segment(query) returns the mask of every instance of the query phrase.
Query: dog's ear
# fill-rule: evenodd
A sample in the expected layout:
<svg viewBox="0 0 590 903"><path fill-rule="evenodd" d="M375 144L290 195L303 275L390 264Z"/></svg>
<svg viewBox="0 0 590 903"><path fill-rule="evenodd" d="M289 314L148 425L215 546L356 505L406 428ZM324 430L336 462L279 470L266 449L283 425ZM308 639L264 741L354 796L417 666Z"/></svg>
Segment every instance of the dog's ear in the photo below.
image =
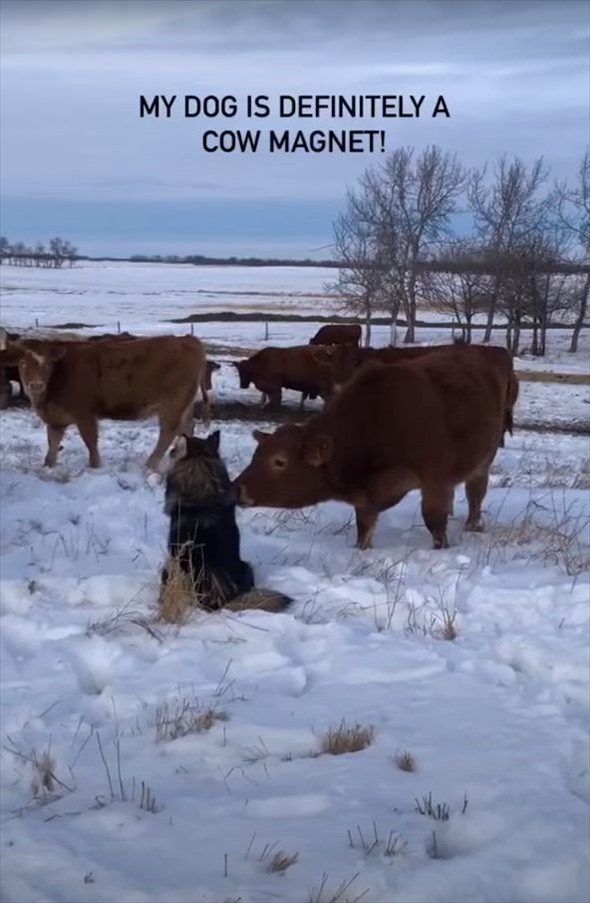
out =
<svg viewBox="0 0 590 903"><path fill-rule="evenodd" d="M210 435L206 438L207 445L213 452L218 453L220 444L220 430L217 430Z"/></svg>
<svg viewBox="0 0 590 903"><path fill-rule="evenodd" d="M186 456L188 448L188 437L184 434L178 435L178 437L171 451L171 457L173 457L175 461L181 460Z"/></svg>

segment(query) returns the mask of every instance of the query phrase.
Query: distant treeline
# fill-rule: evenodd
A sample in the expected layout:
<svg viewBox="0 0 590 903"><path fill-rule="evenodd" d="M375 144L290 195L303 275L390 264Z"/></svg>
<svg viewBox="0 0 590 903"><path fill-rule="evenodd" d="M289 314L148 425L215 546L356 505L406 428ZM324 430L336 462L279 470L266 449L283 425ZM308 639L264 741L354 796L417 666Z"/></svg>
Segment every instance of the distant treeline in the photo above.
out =
<svg viewBox="0 0 590 903"><path fill-rule="evenodd" d="M66 263L71 267L78 258L78 249L69 242L57 237L50 239L46 247L42 242L38 242L32 247L21 241L11 242L3 235L0 239L0 263L5 263L16 266L60 268Z"/></svg>

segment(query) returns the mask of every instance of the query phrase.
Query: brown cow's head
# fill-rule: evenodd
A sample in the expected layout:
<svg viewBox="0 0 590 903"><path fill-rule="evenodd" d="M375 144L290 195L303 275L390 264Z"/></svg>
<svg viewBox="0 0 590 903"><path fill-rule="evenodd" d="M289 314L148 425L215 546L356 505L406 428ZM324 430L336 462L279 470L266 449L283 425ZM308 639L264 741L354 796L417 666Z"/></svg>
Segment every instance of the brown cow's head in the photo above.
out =
<svg viewBox="0 0 590 903"><path fill-rule="evenodd" d="M247 389L251 382L251 373L248 360L244 360L237 362L232 362L238 371L240 382L240 388Z"/></svg>
<svg viewBox="0 0 590 903"><path fill-rule="evenodd" d="M66 352L65 348L57 346L49 347L42 352L34 351L21 345L18 354L18 368L24 391L30 400L32 405L36 407L43 403L48 384L55 364Z"/></svg>
<svg viewBox="0 0 590 903"><path fill-rule="evenodd" d="M308 435L302 427L289 424L281 427L271 434L255 430L253 434L258 444L251 462L237 478L235 482L239 504L244 507L255 506L289 508L293 509L315 504L331 498L324 466L332 456L332 440L328 435Z"/></svg>

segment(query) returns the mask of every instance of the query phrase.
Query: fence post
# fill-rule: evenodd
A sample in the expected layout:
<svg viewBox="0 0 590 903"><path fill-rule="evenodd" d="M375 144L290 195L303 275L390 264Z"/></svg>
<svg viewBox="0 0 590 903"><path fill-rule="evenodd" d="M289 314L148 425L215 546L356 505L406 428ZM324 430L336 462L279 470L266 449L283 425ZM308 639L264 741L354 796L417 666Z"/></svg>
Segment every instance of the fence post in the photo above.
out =
<svg viewBox="0 0 590 903"><path fill-rule="evenodd" d="M121 331L121 326L120 321L117 321L117 328L119 335Z"/></svg>
<svg viewBox="0 0 590 903"><path fill-rule="evenodd" d="M265 335L264 340L267 341L268 341L269 337L269 326L268 322L265 322Z"/></svg>
<svg viewBox="0 0 590 903"><path fill-rule="evenodd" d="M191 322L191 336L194 336L194 324L195 323Z"/></svg>

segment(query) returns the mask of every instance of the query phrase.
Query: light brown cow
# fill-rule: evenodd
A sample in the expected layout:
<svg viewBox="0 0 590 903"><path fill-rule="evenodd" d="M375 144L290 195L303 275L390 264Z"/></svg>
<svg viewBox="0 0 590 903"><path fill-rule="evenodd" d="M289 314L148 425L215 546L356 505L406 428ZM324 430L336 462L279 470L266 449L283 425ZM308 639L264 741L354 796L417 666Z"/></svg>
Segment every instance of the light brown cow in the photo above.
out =
<svg viewBox="0 0 590 903"><path fill-rule="evenodd" d="M397 504L410 490L421 489L423 519L432 536L434 548L447 547L447 520L452 504L454 486L465 483L469 509L466 530L482 530L481 505L487 489L489 469L501 441L513 375L512 360L506 351L504 371L468 345L443 355L428 355L394 365L373 364L363 369L334 397L324 412L313 417L302 426L285 425L270 434L254 431L258 446L252 460L235 482L239 503L244 506L299 508L329 500L340 500L355 506L358 548L370 547L379 513Z"/></svg>
<svg viewBox="0 0 590 903"><path fill-rule="evenodd" d="M72 342L33 350L24 343L7 343L5 333L0 339L0 347L17 362L23 385L35 411L47 425L48 451L45 460L47 466L55 465L61 439L68 425L76 425L88 449L90 467L99 467L101 462L98 450L98 419L132 420L157 415L160 427L159 438L147 462L148 467L155 469L175 436L180 433L193 434L193 405L197 392L204 382L205 350L199 339L192 337L161 336L130 341ZM205 392L204 407L208 401Z"/></svg>
<svg viewBox="0 0 590 903"><path fill-rule="evenodd" d="M280 407L282 398L282 388L302 392L301 409L307 396L315 399L318 395L325 399L331 395L333 387L332 364L333 347L307 346L267 347L256 353L246 360L234 363L240 378L240 387L246 389L252 383L267 397L270 409Z"/></svg>
<svg viewBox="0 0 590 903"><path fill-rule="evenodd" d="M323 345L327 346L331 345L350 344L357 346L360 344L361 336L361 326L356 324L323 325L309 341L309 345Z"/></svg>

